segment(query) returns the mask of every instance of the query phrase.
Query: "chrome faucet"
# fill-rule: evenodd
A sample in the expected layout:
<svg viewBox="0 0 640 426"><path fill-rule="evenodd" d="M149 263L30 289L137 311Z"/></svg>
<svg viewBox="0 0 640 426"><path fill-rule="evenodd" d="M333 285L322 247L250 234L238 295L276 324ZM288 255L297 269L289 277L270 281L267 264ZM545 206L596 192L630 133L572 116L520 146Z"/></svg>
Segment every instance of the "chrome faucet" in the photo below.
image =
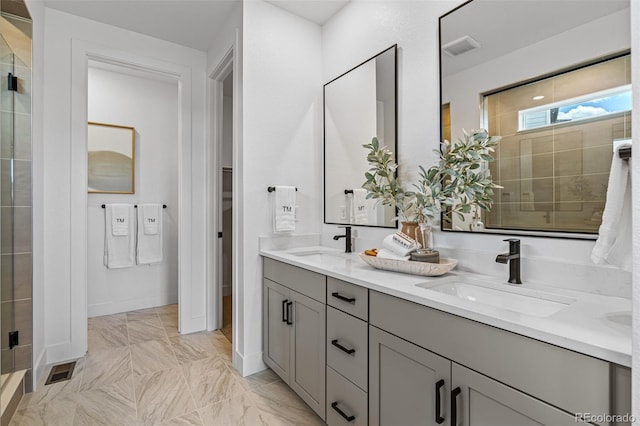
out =
<svg viewBox="0 0 640 426"><path fill-rule="evenodd" d="M509 252L507 253L497 255L496 262L505 264L509 262L509 277L508 282L514 284L522 284L520 276L520 261L521 257L520 250L520 239L511 238L503 240L509 242Z"/></svg>
<svg viewBox="0 0 640 426"><path fill-rule="evenodd" d="M345 234L341 235L335 235L334 234L333 239L337 241L341 238L345 238L345 253L351 253L352 251L352 241L351 230L351 226L345 226L339 228L345 228Z"/></svg>

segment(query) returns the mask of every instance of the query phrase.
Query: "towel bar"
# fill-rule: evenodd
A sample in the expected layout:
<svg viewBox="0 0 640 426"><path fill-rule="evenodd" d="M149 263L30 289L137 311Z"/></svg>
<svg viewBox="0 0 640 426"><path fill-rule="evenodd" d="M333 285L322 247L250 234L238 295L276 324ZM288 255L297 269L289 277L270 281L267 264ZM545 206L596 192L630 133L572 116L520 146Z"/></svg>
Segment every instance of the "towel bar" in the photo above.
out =
<svg viewBox="0 0 640 426"><path fill-rule="evenodd" d="M166 206L168 205L164 204L161 206L165 209L168 207ZM101 207L104 208L107 206L104 204L102 204ZM134 208L137 208L138 206L139 205L134 205Z"/></svg>
<svg viewBox="0 0 640 426"><path fill-rule="evenodd" d="M267 189L268 192L274 192L276 189L277 188L273 186L269 186ZM297 187L296 186L295 190L298 191Z"/></svg>

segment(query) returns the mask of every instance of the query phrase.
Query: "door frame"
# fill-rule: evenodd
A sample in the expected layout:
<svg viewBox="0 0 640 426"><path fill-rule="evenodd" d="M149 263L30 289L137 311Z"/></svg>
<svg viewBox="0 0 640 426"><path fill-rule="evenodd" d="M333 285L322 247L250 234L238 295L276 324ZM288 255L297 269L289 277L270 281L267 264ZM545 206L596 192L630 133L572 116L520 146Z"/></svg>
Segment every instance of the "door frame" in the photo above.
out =
<svg viewBox="0 0 640 426"><path fill-rule="evenodd" d="M224 109L223 102L223 82L234 70L234 50L232 46L218 64L208 75L208 81L210 97L210 126L209 130L210 138L208 160L208 179L209 187L207 204L209 212L207 223L207 246L209 255L207 257L207 288L208 300L211 304L207 303L207 330L213 330L222 328L222 305L223 301L222 270L222 239L217 236L222 228L222 221L221 206L223 194L222 183L222 170L223 120ZM235 144L235 125L232 125L233 146ZM232 106L233 122L235 124L235 108ZM235 282L232 281L232 295L235 290ZM232 265L235 264L235 256L232 256ZM236 101L234 92L233 101L234 106ZM232 330L236 322L232 320ZM232 195L235 199L235 186ZM233 244L233 229L232 231L232 246ZM234 86L236 77L234 73ZM235 224L235 218L231 218Z"/></svg>
<svg viewBox="0 0 640 426"><path fill-rule="evenodd" d="M191 322L191 313L187 303L191 298L191 226L190 222L192 185L190 175L192 142L191 117L191 97L192 85L191 68L138 55L134 53L72 38L71 71L72 76L71 111L71 178L70 221L74 225L71 229L70 296L70 325L71 329L69 345L61 345L47 348L49 359L68 359L84 356L88 348L88 314L87 285L88 279L87 256L87 199L87 161L88 83L88 63L89 59L136 70L159 74L175 79L178 84L178 207L178 302L179 306L178 327L179 331L188 332L195 326Z"/></svg>

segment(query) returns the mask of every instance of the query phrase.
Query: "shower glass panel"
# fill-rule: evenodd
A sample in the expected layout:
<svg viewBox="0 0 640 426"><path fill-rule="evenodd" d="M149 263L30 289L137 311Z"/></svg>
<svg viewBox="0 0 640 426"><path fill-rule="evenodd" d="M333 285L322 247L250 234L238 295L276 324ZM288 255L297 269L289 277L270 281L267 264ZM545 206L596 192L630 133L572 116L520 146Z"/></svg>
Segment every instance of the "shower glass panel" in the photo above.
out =
<svg viewBox="0 0 640 426"><path fill-rule="evenodd" d="M31 389L32 345L32 251L31 122L31 40L32 23L28 17L6 12L4 1L0 19L0 245L1 250L0 275L0 360L3 383L6 375L21 370L26 370L25 382L27 392ZM14 8L13 12L27 14L25 7Z"/></svg>

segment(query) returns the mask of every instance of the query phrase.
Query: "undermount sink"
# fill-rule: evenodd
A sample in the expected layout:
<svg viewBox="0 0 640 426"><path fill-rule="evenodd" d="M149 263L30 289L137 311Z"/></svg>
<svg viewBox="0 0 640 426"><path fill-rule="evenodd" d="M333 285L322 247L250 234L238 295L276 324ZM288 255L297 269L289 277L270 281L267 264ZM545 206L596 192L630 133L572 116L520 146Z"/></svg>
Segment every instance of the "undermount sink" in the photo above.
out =
<svg viewBox="0 0 640 426"><path fill-rule="evenodd" d="M565 296L502 284L497 285L467 278L454 277L443 283L431 282L421 283L416 286L429 290L453 296L459 299L497 308L512 311L531 316L546 317L558 312L576 300Z"/></svg>
<svg viewBox="0 0 640 426"><path fill-rule="evenodd" d="M325 264L342 264L348 260L343 253L321 249L314 249L312 250L291 252L291 254L298 257L302 257L309 261Z"/></svg>

